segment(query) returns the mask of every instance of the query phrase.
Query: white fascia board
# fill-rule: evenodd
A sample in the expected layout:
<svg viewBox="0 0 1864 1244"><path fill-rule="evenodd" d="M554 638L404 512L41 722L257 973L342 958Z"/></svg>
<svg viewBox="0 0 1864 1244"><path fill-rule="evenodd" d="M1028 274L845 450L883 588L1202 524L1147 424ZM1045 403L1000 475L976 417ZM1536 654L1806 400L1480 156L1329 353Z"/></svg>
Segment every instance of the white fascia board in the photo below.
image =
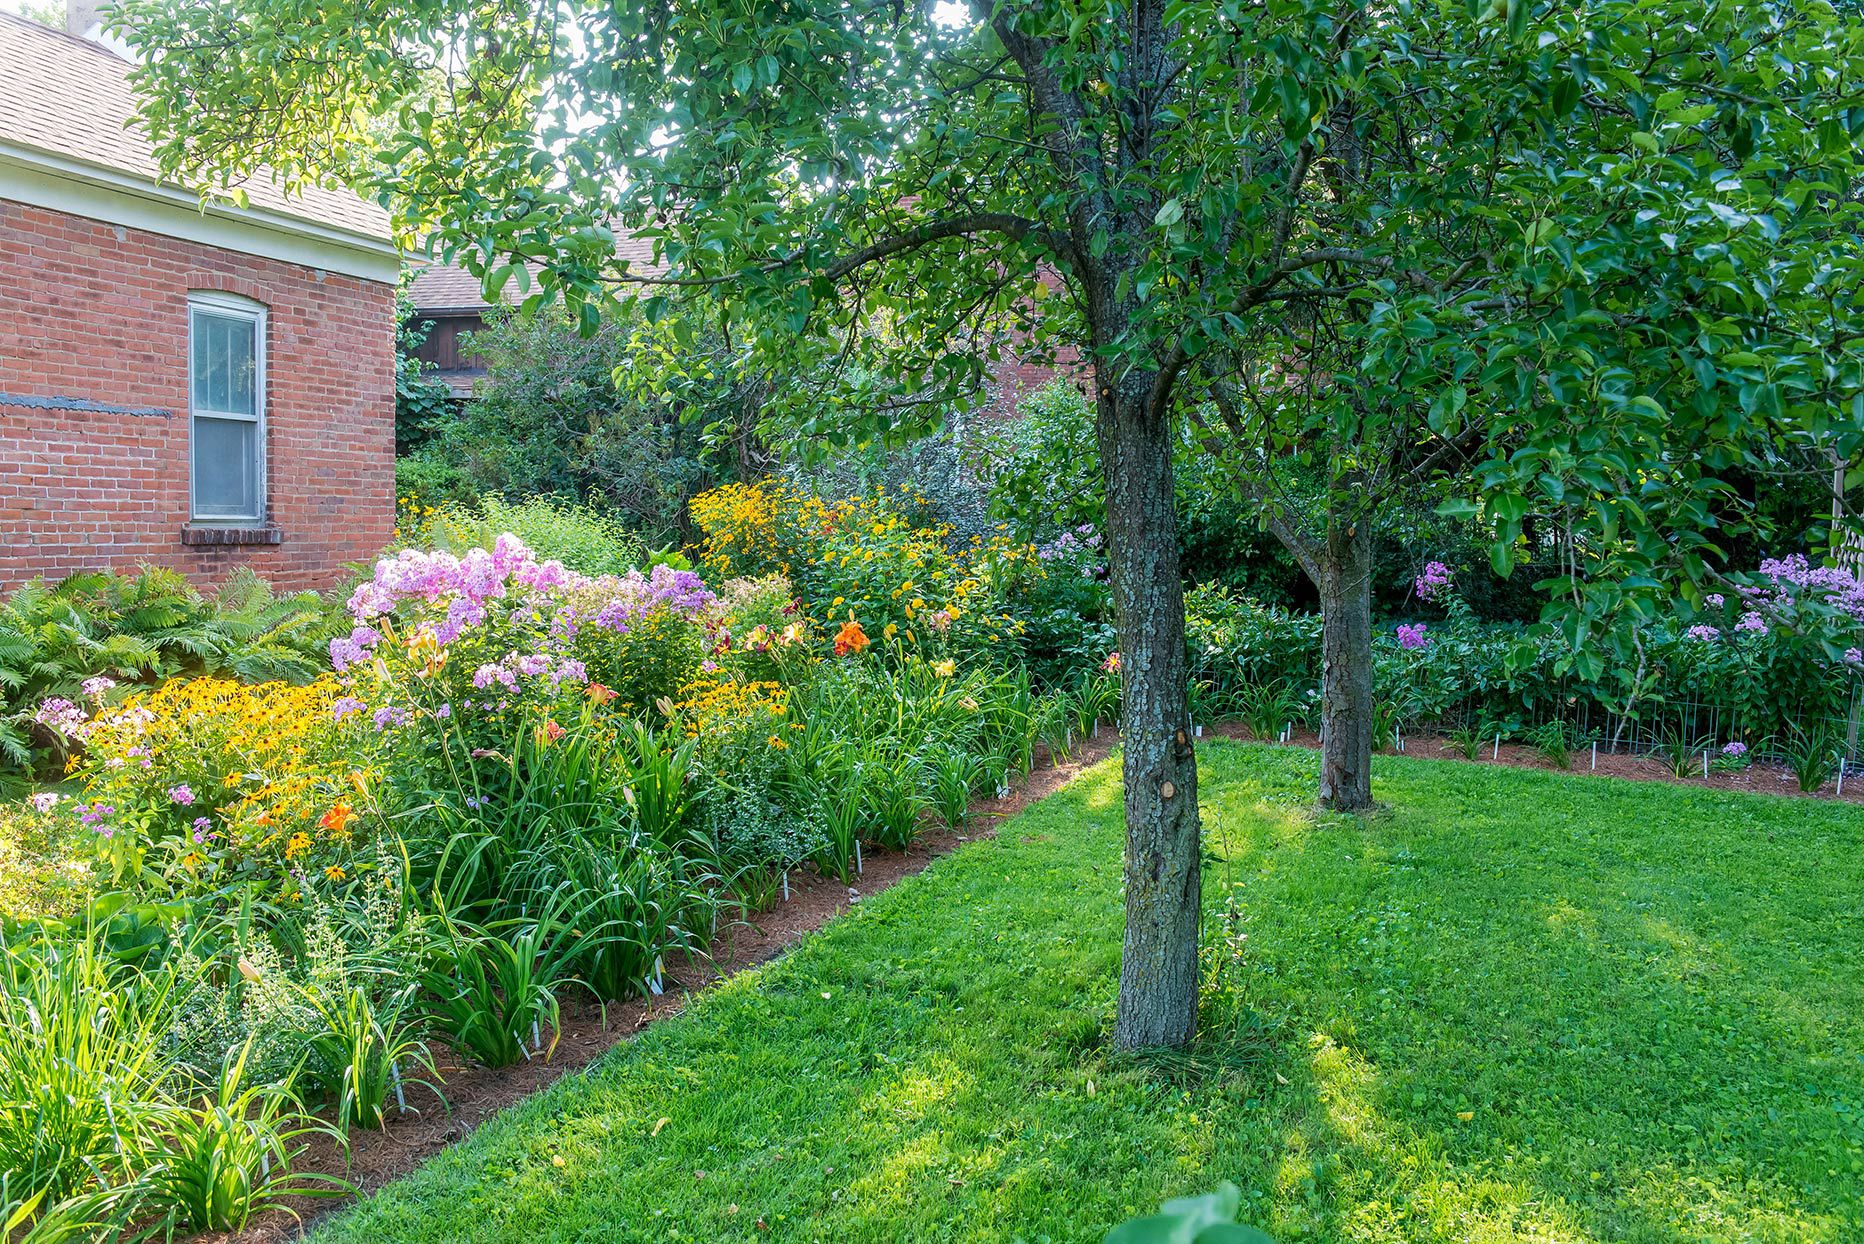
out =
<svg viewBox="0 0 1864 1244"><path fill-rule="evenodd" d="M269 211L209 202L203 210L199 197L180 188L159 185L142 178L0 142L0 198L232 251L393 285L400 280L401 252L391 241Z"/></svg>

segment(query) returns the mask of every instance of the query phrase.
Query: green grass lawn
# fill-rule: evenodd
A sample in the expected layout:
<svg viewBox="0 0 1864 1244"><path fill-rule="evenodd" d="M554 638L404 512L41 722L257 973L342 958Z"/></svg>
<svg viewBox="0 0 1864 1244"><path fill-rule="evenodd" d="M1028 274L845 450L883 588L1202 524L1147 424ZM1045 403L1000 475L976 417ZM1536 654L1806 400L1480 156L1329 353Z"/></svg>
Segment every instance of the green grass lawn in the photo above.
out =
<svg viewBox="0 0 1864 1244"><path fill-rule="evenodd" d="M1389 810L1364 820L1318 818L1310 811L1314 757L1303 751L1216 744L1203 751L1209 899L1219 973L1204 1006L1205 1041L1191 1060L1133 1062L1107 1048L1121 931L1118 768L1108 765L838 922L778 963L741 977L524 1106L322 1230L319 1241L1096 1241L1111 1223L1227 1178L1244 1188L1244 1218L1288 1240L1444 1241L1864 1240L1864 816L1836 805L1419 760L1380 759L1375 792Z"/></svg>

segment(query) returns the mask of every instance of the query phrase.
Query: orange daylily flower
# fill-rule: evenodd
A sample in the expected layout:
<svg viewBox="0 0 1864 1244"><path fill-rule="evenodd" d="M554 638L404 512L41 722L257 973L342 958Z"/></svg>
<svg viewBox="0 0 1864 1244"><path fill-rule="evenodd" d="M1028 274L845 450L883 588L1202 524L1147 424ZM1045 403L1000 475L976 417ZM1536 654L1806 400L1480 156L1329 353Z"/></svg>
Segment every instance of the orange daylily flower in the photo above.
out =
<svg viewBox="0 0 1864 1244"><path fill-rule="evenodd" d="M596 706L604 706L616 698L617 694L614 690L600 683L591 682L586 688L585 694Z"/></svg>
<svg viewBox="0 0 1864 1244"><path fill-rule="evenodd" d="M842 625L836 636L834 644L834 652L836 656L844 656L853 653L858 654L872 643L857 621L851 617L847 622Z"/></svg>
<svg viewBox="0 0 1864 1244"><path fill-rule="evenodd" d="M354 817L353 809L347 801L339 801L323 814L318 823L319 827L334 834L341 834L347 831L348 824Z"/></svg>

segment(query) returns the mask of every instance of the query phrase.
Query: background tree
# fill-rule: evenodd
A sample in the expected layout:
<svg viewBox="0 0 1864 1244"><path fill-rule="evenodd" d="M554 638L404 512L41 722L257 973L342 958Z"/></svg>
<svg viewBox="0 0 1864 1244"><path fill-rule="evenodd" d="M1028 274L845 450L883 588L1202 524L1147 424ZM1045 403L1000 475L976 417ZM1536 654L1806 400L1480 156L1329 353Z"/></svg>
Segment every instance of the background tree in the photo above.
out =
<svg viewBox="0 0 1864 1244"><path fill-rule="evenodd" d="M431 248L483 274L492 298L512 279L529 297L560 299L587 331L626 298L657 319L675 292L706 302L764 372L802 377L767 408L799 428L846 436L857 418L924 423L984 371L992 327L1020 318L1077 346L1091 363L1125 683L1126 931L1116 1038L1124 1046L1185 1043L1195 1023L1201 862L1172 483L1180 400L1222 373L1200 361L1279 322L1299 299L1358 298L1365 306L1353 349L1382 363L1360 405L1371 413L1392 394L1438 411L1432 444L1458 446L1469 405L1505 410L1513 452L1483 459L1465 486L1494 520L1500 564L1511 559L1528 497L1552 488L1596 498L1575 520L1646 565L1690 516L1709 519L1698 490L1652 504L1643 481L1702 472L1662 453L1669 421L1700 430L1761 415L1829 431L1834 394L1854 382L1825 352L1749 338L1773 301L1823 291L1835 322L1849 316L1856 253L1771 266L1759 239L1850 231L1859 27L1850 7L1627 0L1535 7L1524 0L1368 7L1331 0L1202 4L1068 0L932 8L885 0L540 6L467 0L388 5L349 0L128 0L118 14L147 55L138 77L169 168L234 177L269 163L289 184L353 170L372 115L394 111L399 123L368 183ZM1681 275L1652 294L1701 298L1697 315L1595 304L1587 281L1662 249ZM614 255L613 226L658 238L664 275L636 274ZM1582 631L1614 592L1573 575ZM859 377L858 400L823 400L836 374ZM1698 379L1688 392L1664 387L1681 360Z"/></svg>
<svg viewBox="0 0 1864 1244"><path fill-rule="evenodd" d="M574 502L600 501L654 545L686 538L686 502L724 478L756 478L766 457L755 439L760 386L734 383L718 343L668 320L651 327L626 314L612 314L585 337L556 306L524 311L502 308L491 313L486 328L471 335L470 348L486 365L471 401L450 404L402 466L405 477L450 480L451 490L464 499L491 493L509 499L541 495Z"/></svg>

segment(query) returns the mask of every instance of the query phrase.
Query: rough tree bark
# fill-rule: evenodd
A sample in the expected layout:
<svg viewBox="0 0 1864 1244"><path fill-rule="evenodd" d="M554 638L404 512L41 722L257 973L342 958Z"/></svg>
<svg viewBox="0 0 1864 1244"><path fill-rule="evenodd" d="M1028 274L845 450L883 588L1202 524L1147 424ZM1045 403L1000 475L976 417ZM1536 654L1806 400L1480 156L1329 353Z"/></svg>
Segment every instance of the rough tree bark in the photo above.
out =
<svg viewBox="0 0 1864 1244"><path fill-rule="evenodd" d="M1318 550L1315 578L1323 613L1321 702L1323 735L1320 798L1323 806L1340 811L1358 811L1371 805L1371 770L1373 714L1371 608L1372 542L1369 522L1331 514L1324 547Z"/></svg>
<svg viewBox="0 0 1864 1244"><path fill-rule="evenodd" d="M1195 754L1190 740L1183 596L1175 516L1171 440L1168 423L1149 402L1153 376L1131 371L1098 381L1097 431L1107 486L1107 522L1123 676L1123 768L1127 842L1125 861L1126 924L1115 1036L1120 1048L1184 1046L1194 1034L1198 995L1198 938L1201 915L1201 864Z"/></svg>

